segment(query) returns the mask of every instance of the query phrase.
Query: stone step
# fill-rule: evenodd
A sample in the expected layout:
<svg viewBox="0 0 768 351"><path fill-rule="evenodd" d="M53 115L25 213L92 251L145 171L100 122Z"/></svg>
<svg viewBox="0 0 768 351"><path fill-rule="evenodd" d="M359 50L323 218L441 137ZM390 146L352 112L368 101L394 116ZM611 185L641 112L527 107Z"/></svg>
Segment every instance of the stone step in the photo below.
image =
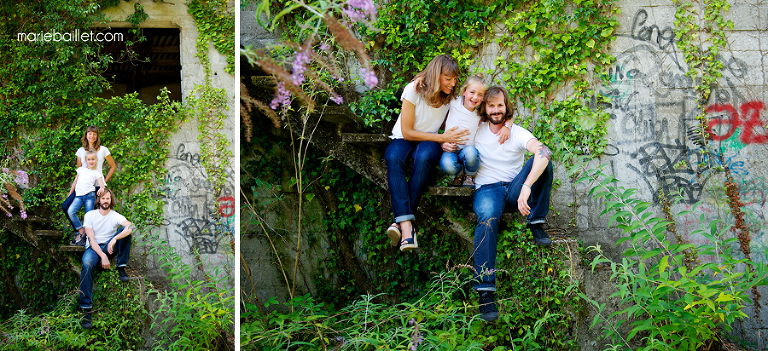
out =
<svg viewBox="0 0 768 351"><path fill-rule="evenodd" d="M63 232L56 230L37 230L33 233L39 237L43 237L58 238L62 237L64 235Z"/></svg>
<svg viewBox="0 0 768 351"><path fill-rule="evenodd" d="M470 187L448 186L436 186L427 188L430 195L443 196L452 196L465 197L472 196L474 188Z"/></svg>
<svg viewBox="0 0 768 351"><path fill-rule="evenodd" d="M364 144L373 144L388 143L391 139L387 135L383 134L359 133L342 133L341 135L343 143Z"/></svg>
<svg viewBox="0 0 768 351"><path fill-rule="evenodd" d="M70 252L83 252L85 251L85 247L84 246L68 245L62 245L59 250L61 251Z"/></svg>
<svg viewBox="0 0 768 351"><path fill-rule="evenodd" d="M11 219L14 221L21 222L34 222L39 223L46 222L49 220L47 219L42 217L34 216L27 216L29 217L23 219L19 216L15 216Z"/></svg>

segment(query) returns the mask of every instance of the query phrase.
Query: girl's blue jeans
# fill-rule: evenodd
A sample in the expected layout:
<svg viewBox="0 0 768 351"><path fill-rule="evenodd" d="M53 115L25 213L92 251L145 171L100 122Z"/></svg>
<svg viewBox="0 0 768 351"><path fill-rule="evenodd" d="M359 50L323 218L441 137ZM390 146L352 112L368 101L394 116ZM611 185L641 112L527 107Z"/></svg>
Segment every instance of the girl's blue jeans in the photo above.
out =
<svg viewBox="0 0 768 351"><path fill-rule="evenodd" d="M430 141L412 142L401 139L394 139L388 145L385 151L385 159L387 167L387 179L395 223L412 220L415 218L414 213L430 179L431 172L437 164L443 152L438 143ZM409 178L406 179L405 165L409 157L413 157L413 166Z"/></svg>
<svg viewBox="0 0 768 351"><path fill-rule="evenodd" d="M71 205L75 198L75 192L72 192L65 200L62 204L61 207L66 216L70 223L73 228L76 228L76 226L69 218L69 212L68 212ZM95 186L95 193L98 193L100 186ZM88 211L90 210L86 210L86 212Z"/></svg>
<svg viewBox="0 0 768 351"><path fill-rule="evenodd" d="M531 170L533 162L533 157L528 160L519 174L510 182L502 182L484 185L475 191L473 201L473 208L478 218L474 235L475 245L474 258L475 280L473 284L475 289L479 291L495 291L495 272L497 241L499 222L504 212L518 212L517 202L522 186ZM544 223L549 209L549 200L553 179L553 170L551 161L545 170L531 187L531 194L527 203L531 208L530 213L525 220L529 224Z"/></svg>
<svg viewBox="0 0 768 351"><path fill-rule="evenodd" d="M80 308L92 308L92 300L94 273L95 268L101 267L101 259L98 254L94 251L92 247L88 247L83 254L82 260L81 277L79 289L80 295L80 300L79 304ZM121 226L112 237L104 243L99 245L102 251L111 259L117 255L116 267L126 267L130 257L130 252L132 235L129 235L115 242L112 255L107 252L107 244L125 228Z"/></svg>
<svg viewBox="0 0 768 351"><path fill-rule="evenodd" d="M478 150L474 146L470 145L457 152L443 152L440 161L440 167L443 172L454 177L463 171L470 176L474 176L479 168L479 162L480 162Z"/></svg>
<svg viewBox="0 0 768 351"><path fill-rule="evenodd" d="M85 213L93 209L96 202L96 195L95 191L81 196L75 196L72 202L67 211L67 215L73 227L76 231L82 229L82 224L77 215L77 213L81 208L85 207Z"/></svg>

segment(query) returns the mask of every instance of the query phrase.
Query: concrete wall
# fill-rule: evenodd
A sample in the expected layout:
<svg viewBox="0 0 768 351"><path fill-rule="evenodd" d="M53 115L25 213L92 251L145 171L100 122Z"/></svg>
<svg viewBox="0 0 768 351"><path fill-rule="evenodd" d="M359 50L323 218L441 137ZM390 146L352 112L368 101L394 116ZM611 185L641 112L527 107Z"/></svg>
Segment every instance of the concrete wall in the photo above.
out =
<svg viewBox="0 0 768 351"><path fill-rule="evenodd" d="M728 47L721 51L718 59L723 63L722 75L705 107L707 118L713 127L710 147L723 153L723 161L706 152L696 131L697 97L692 80L684 75L688 68L680 51L675 45L677 31L674 27L675 9L672 1L621 1L620 26L610 52L618 59L610 71L610 84L603 86L600 92L612 98L612 104L602 107L612 115L609 130L609 145L600 161L609 165L607 170L621 181L620 186L639 188L638 198L657 204L664 194L682 192L683 200L672 208L672 213L691 209L696 202L700 204L694 215L675 217L677 228L684 239L695 244L705 243L706 239L692 233L699 228L698 217L703 214L707 221L721 219L729 225L734 223L723 189L725 180L725 173L705 166L728 166L739 190L752 240L750 246L753 259L764 262L768 232L766 228L766 173L765 159L768 136L765 127L768 116L764 108L766 78L764 57L768 46L768 34L765 30L768 5L761 1L731 1L732 7L724 16L734 22L734 28L726 32ZM597 217L605 205L584 196L575 209L577 224L575 234L587 245L600 244L604 249L613 247L620 234L607 228L607 218ZM767 339L759 332L762 327L753 319L744 324L740 334L763 348ZM615 259L619 259L618 248L609 253ZM565 209L562 199L555 204L555 208ZM702 262L712 262L715 257L701 257ZM763 321L768 317L765 307L760 314ZM750 309L743 311L752 317L755 313ZM725 231L725 237L733 237L733 232ZM762 305L768 303L767 298L761 298Z"/></svg>
<svg viewBox="0 0 768 351"><path fill-rule="evenodd" d="M229 160L227 171L227 182L219 194L212 193L205 168L201 164L198 121L190 120L180 125L179 131L170 136L169 159L166 165L168 173L165 177L163 191L165 195L164 222L160 229L164 237L183 257L185 263L198 265L192 250L198 251L206 268L222 267L221 273L234 277L233 256L235 217L235 187L234 158ZM195 55L197 51L195 46L198 36L197 27L184 2L165 2L141 1L149 17L140 26L147 28L180 28L181 78L181 89L184 102L196 87L204 83L204 69ZM230 143L230 150L235 154L235 137L239 122L235 102L235 77L225 72L226 58L209 44L208 54L210 58L212 73L211 78L213 87L226 89L229 101L224 128L220 132L226 136ZM134 12L134 1L121 3L103 12L113 20L108 24L114 27L131 27L124 19ZM164 277L164 271L152 260L144 262L150 279Z"/></svg>

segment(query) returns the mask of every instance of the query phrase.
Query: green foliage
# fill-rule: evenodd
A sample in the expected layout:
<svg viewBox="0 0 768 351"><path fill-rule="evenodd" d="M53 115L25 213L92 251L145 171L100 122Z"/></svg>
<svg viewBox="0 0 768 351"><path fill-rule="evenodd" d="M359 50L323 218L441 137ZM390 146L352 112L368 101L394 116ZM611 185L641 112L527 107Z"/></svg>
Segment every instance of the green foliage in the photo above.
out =
<svg viewBox="0 0 768 351"><path fill-rule="evenodd" d="M540 112L538 117L533 123L533 134L537 136L539 140L550 147L554 154L559 155L563 161L571 161L566 159L570 154L567 149L578 148L579 153L595 156L601 155L607 143L607 128L610 117L609 113L598 109L593 109L587 106L587 100L580 96L576 96L562 101L555 101ZM594 98L601 102L605 99L595 92ZM529 117L522 121L523 127L529 123Z"/></svg>
<svg viewBox="0 0 768 351"><path fill-rule="evenodd" d="M82 314L73 308L76 304L78 292L72 292L64 295L52 311L37 315L28 314L26 310L20 310L11 318L0 326L3 335L0 339L0 348L7 350L133 350L144 347L140 331L143 323L149 316L133 284L120 282L116 270L109 270L96 274L94 296L93 328L85 331L80 325Z"/></svg>
<svg viewBox="0 0 768 351"><path fill-rule="evenodd" d="M17 236L4 231L0 231L0 275L1 281L6 282L10 281L14 283L10 286L5 283L1 285L4 292L3 304L0 308L0 319L5 319L10 317L20 309L24 309L28 313L37 313L50 311L56 306L59 296L65 294L77 285L77 280L63 267L52 260L49 256L30 249L28 244ZM21 300L21 304L13 298L16 293Z"/></svg>
<svg viewBox="0 0 768 351"><path fill-rule="evenodd" d="M0 32L5 33L0 39L0 92L3 102L0 106L0 146L5 144L27 130L56 123L64 116L79 114L85 102L107 87L106 80L99 75L111 61L111 57L99 52L99 42L70 41L18 41L17 33L43 33L51 32L68 33L76 30L89 31L92 23L103 21L98 2L45 0L32 4L22 1L3 2L0 6L0 16L5 19L0 26Z"/></svg>
<svg viewBox="0 0 768 351"><path fill-rule="evenodd" d="M156 257L161 267L168 273L170 289L163 291L152 291L157 293L159 306L158 311L152 315L152 328L157 336L153 350L190 350L233 349L231 331L234 320L234 285L231 280L233 274L230 260L223 266L203 265L200 255L196 255L201 272L195 273L192 265L184 263L174 247L162 238L161 231L157 228L147 228L143 234L150 253ZM202 279L193 278L194 274L202 274ZM203 268L208 266L209 272Z"/></svg>
<svg viewBox="0 0 768 351"><path fill-rule="evenodd" d="M699 113L697 119L699 123L697 131L704 139L708 139L707 130L707 120L704 107L710 97L712 89L718 79L722 76L721 71L723 64L718 58L720 49L724 49L728 44L724 33L727 28L733 29L733 21L723 19L722 13L728 11L731 5L725 0L707 0L702 2L703 10L697 10L691 2L683 2L679 0L675 0L676 9L674 22L679 39L674 43L681 51L688 66L687 76L691 78L699 95L698 104Z"/></svg>
<svg viewBox="0 0 768 351"><path fill-rule="evenodd" d="M621 348L629 350L628 342L640 341L644 346L637 350L693 350L710 347L719 331L730 332L732 323L748 316L741 310L751 303L747 292L756 286L768 285L768 271L765 264L736 258L733 249L738 246L738 238L727 238L728 228L722 229L718 221L707 222L703 213L699 218L702 228L691 234L703 236L707 242L696 247L698 255L711 258L710 262L692 265L686 259L686 252L693 244L675 244L666 238L669 221L654 214L651 204L633 198L637 190L615 186L616 179L597 170L588 170L580 180L596 182L589 195L604 199L606 206L601 215L610 214L609 223L614 224L627 235L616 243L629 243L620 263L610 261L602 253L599 247L593 248L597 253L591 267L609 264L617 289L611 296L620 298L619 306L628 306L607 316L603 314L606 304L590 301L599 310L591 326L603 324L604 335ZM618 330L626 323L632 328L626 336ZM678 217L694 215L695 207L690 211L679 212Z"/></svg>
<svg viewBox="0 0 768 351"><path fill-rule="evenodd" d="M208 1L200 0L188 0L186 4L188 8L188 12L193 16L197 27L198 36L198 53L200 53L201 42L205 52L207 51L209 41L216 48L219 53L226 57L227 65L225 72L234 75L235 71L235 66L234 62L235 56L235 15L233 11L227 7L228 0L212 0ZM207 53L206 58L200 57L201 61L207 61ZM209 66L209 63L204 65Z"/></svg>
<svg viewBox="0 0 768 351"><path fill-rule="evenodd" d="M227 136L223 133L225 116L224 111L228 110L227 104L229 100L225 88L217 89L212 87L209 80L203 85L198 85L188 99L187 105L189 117L196 118L199 123L198 128L198 139L201 143L200 148L201 162L205 169L214 194L220 194L222 187L227 183L227 169L229 165L229 161L233 156Z"/></svg>
<svg viewBox="0 0 768 351"><path fill-rule="evenodd" d="M563 312L557 314L537 309L558 307L547 303L528 306L512 297L503 296L499 301L503 316L514 311L526 312L523 318L508 316L493 324L486 323L475 316L477 305L467 300L467 289L471 283L467 275L456 269L433 275L424 295L413 301L394 304L385 303L386 297L382 295L364 295L340 310L329 309L308 295L296 297L285 305L292 305L293 312L274 311L260 316L256 311L256 306L248 305L241 316L246 322L241 325L241 348L247 350L301 349L306 350L325 350L332 347L336 350L413 349L428 350L504 350L516 347L539 347L557 350L574 349L574 340L552 340L559 335L549 329L565 322L552 321L557 317L563 317ZM525 324L528 320L532 320L530 329Z"/></svg>

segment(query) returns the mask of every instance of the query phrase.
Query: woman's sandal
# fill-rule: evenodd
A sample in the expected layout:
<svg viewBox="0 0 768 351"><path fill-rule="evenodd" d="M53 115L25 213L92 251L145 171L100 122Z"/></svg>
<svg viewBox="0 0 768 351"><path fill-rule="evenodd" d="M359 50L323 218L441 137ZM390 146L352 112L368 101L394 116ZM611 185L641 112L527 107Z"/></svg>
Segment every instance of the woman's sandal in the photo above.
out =
<svg viewBox="0 0 768 351"><path fill-rule="evenodd" d="M386 234L390 239L390 246L397 246L400 241L402 237L402 236L399 224L395 223L393 223L387 230Z"/></svg>
<svg viewBox="0 0 768 351"><path fill-rule="evenodd" d="M412 227L412 237L407 239L402 240L400 243L400 250L401 252L405 252L413 250L418 248L417 237L417 233L414 227Z"/></svg>

